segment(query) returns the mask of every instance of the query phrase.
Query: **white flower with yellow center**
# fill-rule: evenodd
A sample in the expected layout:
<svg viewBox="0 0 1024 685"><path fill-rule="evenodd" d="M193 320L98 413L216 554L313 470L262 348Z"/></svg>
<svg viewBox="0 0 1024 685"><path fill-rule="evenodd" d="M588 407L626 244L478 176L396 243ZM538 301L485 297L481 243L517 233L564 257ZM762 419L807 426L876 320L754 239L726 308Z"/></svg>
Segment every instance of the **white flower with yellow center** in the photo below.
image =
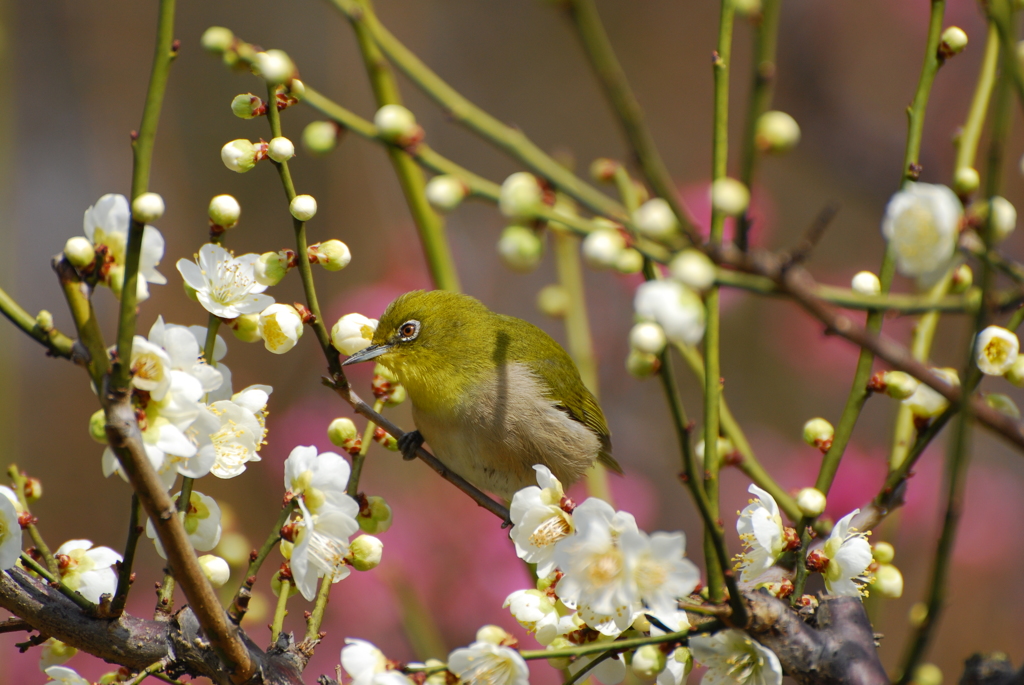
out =
<svg viewBox="0 0 1024 685"><path fill-rule="evenodd" d="M316 446L296 446L285 461L285 490L295 496L300 496L311 513L317 514L325 505L331 507L340 509L354 518L358 515L359 505L346 492L351 470L348 461L333 452L326 452L318 455Z"/></svg>
<svg viewBox="0 0 1024 685"><path fill-rule="evenodd" d="M352 685L412 685L411 679L399 671L390 668L394 663L389 661L382 652L369 642L362 640L347 638L346 646L342 648L340 661L343 669L352 677Z"/></svg>
<svg viewBox="0 0 1024 685"><path fill-rule="evenodd" d="M123 286L125 255L130 219L129 207L126 197L118 194L108 194L103 196L84 213L83 228L86 236L95 247L106 246L105 264L100 266L101 282L111 288L118 296ZM149 297L148 283L166 284L166 278L156 270L164 254L165 241L157 228L146 225L142 237L137 286L137 297L140 302Z"/></svg>
<svg viewBox="0 0 1024 685"><path fill-rule="evenodd" d="M508 608L515 619L528 631L535 634L537 641L541 644L547 646L556 638L584 627L578 616L555 598L540 590L529 589L515 591L506 598L503 607Z"/></svg>
<svg viewBox="0 0 1024 685"><path fill-rule="evenodd" d="M349 538L360 528L354 517L341 508L324 506L318 514L312 514L300 498L298 504L303 517L291 556L291 567L296 586L305 599L312 601L316 594L317 579L324 577L335 583L348 576L352 569L344 562L349 550Z"/></svg>
<svg viewBox="0 0 1024 685"><path fill-rule="evenodd" d="M112 566L123 559L121 555L107 547L93 547L91 540L68 540L55 551L62 582L69 588L78 592L87 599L95 603L99 602L102 594L114 594L117 584L117 575Z"/></svg>
<svg viewBox="0 0 1024 685"><path fill-rule="evenodd" d="M860 597L864 590L864 585L872 580L864 574L872 560L871 547L866 538L867 533L862 533L851 527L851 520L860 511L857 509L840 519L835 525L828 539L822 548L821 553L827 560L827 564L822 573L828 593L835 595Z"/></svg>
<svg viewBox="0 0 1024 685"><path fill-rule="evenodd" d="M293 348L303 333L304 325L301 316L295 308L289 305L280 303L271 305L260 313L258 323L259 336L264 340L266 349L276 354L282 354Z"/></svg>
<svg viewBox="0 0 1024 685"><path fill-rule="evenodd" d="M258 313L274 303L273 297L262 294L267 286L259 284L255 279L254 264L260 257L254 253L236 257L219 245L208 243L201 248L194 262L183 258L177 262L177 267L188 286L195 290L198 300L207 311L221 318L235 318L241 315Z"/></svg>
<svg viewBox="0 0 1024 685"><path fill-rule="evenodd" d="M208 393L219 389L223 383L224 377L218 367L206 363L202 356L206 329L198 326L190 327L172 324L166 324L160 315L151 328L148 337L150 342L161 347L166 353L170 361L170 369L186 373L195 378L201 385L203 392ZM220 356L214 355L217 360L227 352L222 338L218 336L215 351L220 352ZM199 339L193 329L201 330L202 340Z"/></svg>
<svg viewBox="0 0 1024 685"><path fill-rule="evenodd" d="M1005 374L1017 360L1020 348L1019 339L1014 333L1004 328L992 325L987 327L978 334L976 345L976 360L978 367L984 374L1000 376Z"/></svg>
<svg viewBox="0 0 1024 685"><path fill-rule="evenodd" d="M556 543L554 563L565 574L556 587L559 598L570 608L576 608L587 625L606 635L617 635L629 627L640 609L638 593L634 577L630 572L631 563L620 544L621 537L628 533L637 534L638 530L633 516L625 512L616 512L608 503L591 497L576 508L573 515L577 530L575 534Z"/></svg>
<svg viewBox="0 0 1024 685"><path fill-rule="evenodd" d="M218 544L222 532L220 508L215 499L197 491L192 491L183 523L188 538L194 548L199 551L207 551L212 549ZM153 540L158 554L166 560L166 554L151 520L147 520L146 533L149 538ZM177 500L181 493L176 493L172 499Z"/></svg>
<svg viewBox="0 0 1024 685"><path fill-rule="evenodd" d="M510 536L515 545L517 555L528 563L537 564L537 576L544 577L553 572L555 543L572 534L575 530L572 515L565 511L561 505L564 495L563 486L545 465L534 465L538 486L531 486L518 491L513 497L509 511L513 525Z"/></svg>
<svg viewBox="0 0 1024 685"><path fill-rule="evenodd" d="M529 671L527 664L516 650L509 647L482 641L476 641L467 647L454 650L448 657L448 670L457 676L464 685L528 685Z"/></svg>
<svg viewBox="0 0 1024 685"><path fill-rule="evenodd" d="M708 668L701 681L702 685L781 685L783 674L778 658L772 651L754 641L742 631L734 629L728 629L709 636L699 635L690 638L689 643L694 659Z"/></svg>
<svg viewBox="0 0 1024 685"><path fill-rule="evenodd" d="M771 495L752 483L747 490L755 496L742 511L737 521L737 532L746 551L739 556L737 570L741 571L741 579L744 583L753 581L770 568L784 551L786 543L783 523L778 505Z"/></svg>
<svg viewBox="0 0 1024 685"><path fill-rule="evenodd" d="M882 232L897 259L897 268L901 274L928 282L933 281L938 272L947 268L954 255L962 212L962 206L955 193L946 186L910 182L889 200L882 223Z"/></svg>
<svg viewBox="0 0 1024 685"><path fill-rule="evenodd" d="M232 478L244 472L248 462L260 460L257 451L263 436L263 426L251 411L230 400L221 400L203 408L189 432L198 446L194 472L199 473L205 470L219 478Z"/></svg>
<svg viewBox="0 0 1024 685"><path fill-rule="evenodd" d="M681 532L672 533L658 532L649 535L643 531L627 529L620 538L620 545L627 560L627 566L639 598L647 607L656 612L668 612L678 607L678 600L690 594L699 582L700 574L696 566L685 557L685 535Z"/></svg>
<svg viewBox="0 0 1024 685"><path fill-rule="evenodd" d="M22 549L22 529L19 522L18 512L13 502L6 496L0 495L0 571L6 570L14 566L19 559Z"/></svg>

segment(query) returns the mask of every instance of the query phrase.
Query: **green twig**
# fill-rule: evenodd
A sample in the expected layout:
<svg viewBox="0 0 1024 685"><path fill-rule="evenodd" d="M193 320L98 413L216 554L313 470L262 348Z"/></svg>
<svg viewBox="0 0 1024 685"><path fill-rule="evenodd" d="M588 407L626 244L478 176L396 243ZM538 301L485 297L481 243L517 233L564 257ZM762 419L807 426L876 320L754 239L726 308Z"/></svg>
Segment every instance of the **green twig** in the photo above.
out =
<svg viewBox="0 0 1024 685"><path fill-rule="evenodd" d="M109 614L111 618L119 617L124 611L129 591L133 580L132 571L138 541L144 529L140 522L140 507L138 496L133 493L131 500L131 507L127 537L124 549L123 558L118 567L118 580L115 593L110 605Z"/></svg>
<svg viewBox="0 0 1024 685"><path fill-rule="evenodd" d="M271 631L271 644L275 643L282 630L284 620L287 614L286 606L289 598L292 585L290 580L282 579L280 582L280 591L270 629Z"/></svg>
<svg viewBox="0 0 1024 685"><path fill-rule="evenodd" d="M28 522L24 528L29 534L37 551L43 559L50 573L55 576L59 576L59 569L56 559L45 542L35 523L29 507L25 490L28 478L20 472L16 464L12 464L8 469L8 475L12 482L16 496Z"/></svg>
<svg viewBox="0 0 1024 685"><path fill-rule="evenodd" d="M208 318L208 322L206 338L204 342L203 357L208 365L215 368L217 364L214 358L214 352L216 344L217 335L221 322L220 318L211 313Z"/></svg>
<svg viewBox="0 0 1024 685"><path fill-rule="evenodd" d="M575 25L594 72L603 87L605 94L617 115L645 179L658 197L662 198L668 203L683 229L693 242L700 242L700 238L689 214L678 198L675 185L659 152L645 120L644 112L631 89L625 74L617 58L593 0L571 0L565 5Z"/></svg>
<svg viewBox="0 0 1024 685"><path fill-rule="evenodd" d="M67 260L61 255L52 260L51 264L57 275L76 328L79 341L87 354L86 368L95 387L100 388L109 369L109 357L90 297L91 289Z"/></svg>
<svg viewBox="0 0 1024 685"><path fill-rule="evenodd" d="M996 73L1000 55L1000 40L995 22L990 21L983 60L967 118L963 126L956 146L957 150L955 169L957 170L967 167L974 168L977 149L996 78Z"/></svg>
<svg viewBox="0 0 1024 685"><path fill-rule="evenodd" d="M97 612L97 606L78 592L70 588L61 581L59 573L55 574L51 574L48 570L38 563L28 554L23 552L20 556L21 563L40 576L48 582L50 586L55 588L72 601L80 608L90 616L95 616Z"/></svg>
<svg viewBox="0 0 1024 685"><path fill-rule="evenodd" d="M169 568L163 579L158 594L157 613L170 614L173 608L173 596L175 585L175 577ZM191 496L194 479L189 477L183 477L181 491L176 501L176 508L179 518L183 522L191 503Z"/></svg>
<svg viewBox="0 0 1024 685"><path fill-rule="evenodd" d="M349 496L355 498L359 492L359 485L362 471L368 451L370 445L373 439L375 430L377 426L370 420L364 430L359 452L353 456L350 476L346 491ZM380 413L386 403L381 399L377 399L372 407L374 411Z"/></svg>
<svg viewBox="0 0 1024 685"><path fill-rule="evenodd" d="M287 522L295 506L294 502L290 502L283 507L275 524L267 538L259 550L251 558L242 583L229 605L228 614L231 621L236 625L241 622L248 608L248 596L256 580L257 575L267 557L281 539L281 529Z"/></svg>
<svg viewBox="0 0 1024 685"><path fill-rule="evenodd" d="M322 580L315 602L313 610L307 622L307 627L305 637L307 641L320 639L319 632L329 600L330 591L333 584L333 575L326 575Z"/></svg>
<svg viewBox="0 0 1024 685"><path fill-rule="evenodd" d="M781 0L763 0L754 40L753 63L753 77L746 118L742 145L740 181L748 188L752 188L758 160L758 150L756 144L756 133L758 120L771 106L776 69L776 50ZM747 250L751 218L749 207L737 220L736 231L736 246L742 250Z"/></svg>
<svg viewBox="0 0 1024 685"><path fill-rule="evenodd" d="M32 316L2 289L0 289L0 312L17 327L32 338L47 348L49 354L56 357L71 359L73 351L74 341L52 326L44 327L37 318Z"/></svg>
<svg viewBox="0 0 1024 685"><path fill-rule="evenodd" d="M137 685L150 676L157 677L157 674L165 669L168 665L169 659L163 659L148 666L142 670L130 680L127 681L127 685Z"/></svg>
<svg viewBox="0 0 1024 685"><path fill-rule="evenodd" d="M917 89L911 105L908 109L908 133L903 168L901 174L901 182L916 181L922 171L919 163L920 149L926 109L932 84L936 74L943 61L939 54L939 50L946 0L932 0L924 62Z"/></svg>

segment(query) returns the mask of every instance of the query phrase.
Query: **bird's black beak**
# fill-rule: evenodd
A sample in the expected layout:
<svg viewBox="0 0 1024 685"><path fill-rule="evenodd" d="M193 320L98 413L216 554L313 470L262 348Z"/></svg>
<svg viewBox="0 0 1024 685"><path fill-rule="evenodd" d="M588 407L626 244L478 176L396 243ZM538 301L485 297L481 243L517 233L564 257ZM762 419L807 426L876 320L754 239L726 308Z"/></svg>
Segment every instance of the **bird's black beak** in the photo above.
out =
<svg viewBox="0 0 1024 685"><path fill-rule="evenodd" d="M341 365L345 366L370 360L388 352L393 347L389 344L380 344L376 345L371 345L357 352L344 361Z"/></svg>

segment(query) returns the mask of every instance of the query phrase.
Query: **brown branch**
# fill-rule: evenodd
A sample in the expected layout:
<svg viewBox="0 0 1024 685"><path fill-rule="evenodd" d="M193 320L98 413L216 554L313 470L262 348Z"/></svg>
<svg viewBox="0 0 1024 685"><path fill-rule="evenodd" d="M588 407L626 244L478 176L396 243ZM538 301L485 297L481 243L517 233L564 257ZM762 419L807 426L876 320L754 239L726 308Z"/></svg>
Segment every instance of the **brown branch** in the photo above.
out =
<svg viewBox="0 0 1024 685"><path fill-rule="evenodd" d="M744 594L751 619L748 634L776 654L786 674L802 685L887 685L889 680L879 659L870 622L858 597L823 597L812 622L804 622L787 604L764 592Z"/></svg>
<svg viewBox="0 0 1024 685"><path fill-rule="evenodd" d="M974 654L966 661L964 673L960 681L960 685L1024 685L1024 668L1015 671L1007 655L1000 653L993 654Z"/></svg>

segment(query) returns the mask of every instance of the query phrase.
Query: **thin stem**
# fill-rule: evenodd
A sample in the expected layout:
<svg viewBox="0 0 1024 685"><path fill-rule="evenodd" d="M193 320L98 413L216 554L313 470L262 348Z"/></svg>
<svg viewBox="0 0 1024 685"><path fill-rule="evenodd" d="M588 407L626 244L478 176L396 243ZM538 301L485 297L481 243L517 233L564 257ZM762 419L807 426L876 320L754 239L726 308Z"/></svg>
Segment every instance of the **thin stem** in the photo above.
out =
<svg viewBox="0 0 1024 685"><path fill-rule="evenodd" d="M236 625L241 622L248 607L249 594L256 580L256 576L268 556L281 539L281 529L287 522L296 505L291 501L283 507L275 524L267 538L259 550L251 558L245 574L245 578L229 605L228 614L231 621Z"/></svg>
<svg viewBox="0 0 1024 685"><path fill-rule="evenodd" d="M168 660L160 660L148 666L142 670L135 676L127 682L127 685L137 685L145 680L149 676L157 677L157 674L167 668Z"/></svg>
<svg viewBox="0 0 1024 685"><path fill-rule="evenodd" d="M923 68L915 95L908 112L908 133L901 179L903 183L917 180L921 171L919 163L920 149L926 109L935 75L943 62L938 50L942 29L946 0L931 0L931 8Z"/></svg>
<svg viewBox="0 0 1024 685"><path fill-rule="evenodd" d="M175 577L169 568L163 579L158 595L157 613L170 614L173 608L173 594L175 586ZM183 477L181 490L177 498L175 508L179 519L184 523L185 516L191 504L191 496L194 479L189 477Z"/></svg>
<svg viewBox="0 0 1024 685"><path fill-rule="evenodd" d="M25 490L28 478L20 472L17 465L12 464L8 469L8 475L12 482L20 506L29 522L24 528L29 534L37 551L43 559L50 573L55 577L59 577L59 569L56 559L45 542L35 523L29 507Z"/></svg>
<svg viewBox="0 0 1024 685"><path fill-rule="evenodd" d="M654 141L646 122L644 112L632 91L625 74L617 58L593 0L571 0L566 5L593 69L603 88L606 96L616 113L645 179L653 190L655 195L664 199L668 203L683 229L695 243L700 241L691 217L679 199L672 179Z"/></svg>
<svg viewBox="0 0 1024 685"><path fill-rule="evenodd" d="M364 431L359 451L352 459L351 473L346 491L348 495L354 498L358 495L361 474L369 447L372 441L376 427L375 423L369 421ZM383 399L377 399L373 406L373 411L377 412L381 412L385 403Z"/></svg>
<svg viewBox="0 0 1024 685"><path fill-rule="evenodd" d="M280 583L280 591L271 626L271 644L276 643L282 629L284 620L288 612L286 608L292 585L290 580L282 579Z"/></svg>
<svg viewBox="0 0 1024 685"><path fill-rule="evenodd" d="M72 601L80 608L89 615L96 615L97 609L96 605L76 591L71 589L64 584L60 578L59 573L52 574L45 568L34 560L31 556L23 552L20 556L21 563L46 580L51 586L55 588Z"/></svg>
<svg viewBox="0 0 1024 685"><path fill-rule="evenodd" d="M173 39L176 0L160 0L160 5L154 56L143 114L137 138L133 142L133 169L130 202L148 190L155 138L171 64L176 56ZM117 339L118 361L115 365L112 382L114 388L127 388L130 378L130 363L137 316L137 286L143 236L145 225L133 217L130 224L125 251L124 282L122 287Z"/></svg>
<svg viewBox="0 0 1024 685"><path fill-rule="evenodd" d="M100 389L103 385L103 379L109 369L109 357L90 297L91 289L67 260L62 256L50 262L57 275L76 328L79 340L87 355L86 367L94 385Z"/></svg>
<svg viewBox="0 0 1024 685"><path fill-rule="evenodd" d="M771 106L776 69L776 50L781 0L763 0L754 40L753 63L753 77L742 144L740 181L748 188L752 188L758 160L758 151L755 140L758 120ZM737 220L736 235L736 246L742 250L747 250L751 223L749 207Z"/></svg>
<svg viewBox="0 0 1024 685"><path fill-rule="evenodd" d="M342 11L352 23L364 25L376 43L391 62L422 90L439 104L453 119L499 147L535 173L549 180L553 185L595 212L628 223L632 222L621 205L582 180L544 152L521 132L501 122L472 103L447 84L380 24L373 12L356 0L331 0L332 4Z"/></svg>
<svg viewBox="0 0 1024 685"><path fill-rule="evenodd" d="M957 143L956 170L967 167L974 168L977 149L996 78L996 73L1000 55L1000 43L996 22L989 21L986 46L980 71L968 115Z"/></svg>
<svg viewBox="0 0 1024 685"><path fill-rule="evenodd" d="M722 459L718 446L721 385L719 288L713 285L704 297L707 312L704 342L705 378L704 391L704 437L705 451L704 488L707 493L711 516L717 521L719 514L719 475ZM714 82L714 111L712 173L713 182L727 175L728 145L729 72L730 67L734 16L733 0L721 0L720 22L717 48L713 60ZM714 543L706 530L704 545L707 567L709 598L716 603L723 600L723 574L728 567L728 562L716 565L713 550ZM710 238L711 244L720 244L722 240L725 216L720 210L712 208Z"/></svg>
<svg viewBox="0 0 1024 685"><path fill-rule="evenodd" d="M127 537L124 548L123 559L118 566L118 580L116 590L110 606L110 617L115 618L123 614L133 578L132 570L138 541L144 529L140 522L140 507L138 495L133 493L131 500L131 507Z"/></svg>
<svg viewBox="0 0 1024 685"><path fill-rule="evenodd" d="M33 317L2 289L0 289L0 312L18 328L45 347L52 356L72 359L74 341L50 325L49 327L43 327L38 318Z"/></svg>
<svg viewBox="0 0 1024 685"><path fill-rule="evenodd" d="M305 638L307 641L320 639L319 631L322 624L329 598L331 588L333 584L333 576L327 575L322 580L315 602L313 610L307 622L307 627Z"/></svg>
<svg viewBox="0 0 1024 685"><path fill-rule="evenodd" d="M615 650L609 650L594 659L570 677L564 681L563 685L574 685L592 671L596 666L609 659L617 655Z"/></svg>
<svg viewBox="0 0 1024 685"><path fill-rule="evenodd" d="M207 334L204 342L203 357L208 365L212 367L217 366L214 356L217 335L221 322L220 318L211 313L208 318Z"/></svg>

